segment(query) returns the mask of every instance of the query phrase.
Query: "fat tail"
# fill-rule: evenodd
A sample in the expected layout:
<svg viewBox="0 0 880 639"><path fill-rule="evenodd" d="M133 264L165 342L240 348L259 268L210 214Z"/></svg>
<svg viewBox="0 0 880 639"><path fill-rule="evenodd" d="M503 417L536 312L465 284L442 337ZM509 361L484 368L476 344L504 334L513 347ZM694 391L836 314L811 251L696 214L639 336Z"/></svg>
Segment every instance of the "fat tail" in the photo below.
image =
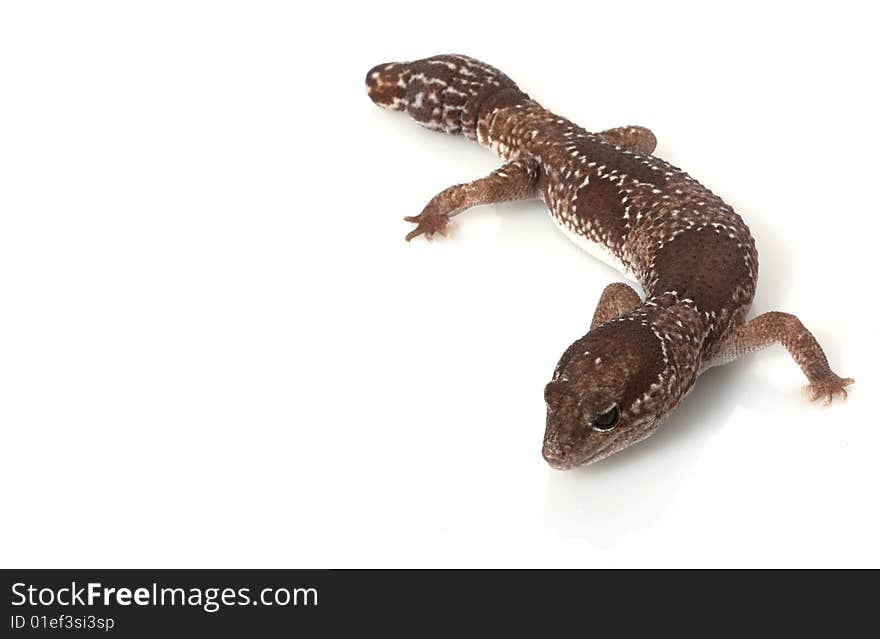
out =
<svg viewBox="0 0 880 639"><path fill-rule="evenodd" d="M497 69L467 56L457 55L439 55L411 62L394 62L377 65L368 72L366 78L366 90L373 102L382 107L406 112L422 126L452 134L463 134L473 140L477 140L477 127L482 115L496 108L510 106L529 101L529 97L519 89L513 81Z"/></svg>

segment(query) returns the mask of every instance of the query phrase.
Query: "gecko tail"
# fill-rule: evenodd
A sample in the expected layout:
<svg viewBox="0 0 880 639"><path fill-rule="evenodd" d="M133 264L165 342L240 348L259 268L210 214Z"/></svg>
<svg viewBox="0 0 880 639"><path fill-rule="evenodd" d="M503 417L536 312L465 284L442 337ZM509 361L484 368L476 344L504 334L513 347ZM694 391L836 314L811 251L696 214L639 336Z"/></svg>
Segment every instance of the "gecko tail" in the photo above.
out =
<svg viewBox="0 0 880 639"><path fill-rule="evenodd" d="M528 96L520 90L512 80L495 68L469 57L460 55L439 55L411 62L394 62L377 65L368 72L365 80L367 93L374 103L385 108L406 112L422 126L452 134L463 134L473 140L477 139L476 129L481 115L495 108L511 106L528 101Z"/></svg>
<svg viewBox="0 0 880 639"><path fill-rule="evenodd" d="M384 108L401 111L405 110L407 105L406 97L408 84L412 73L410 62L393 62L378 65L372 68L368 73L365 81L367 94L374 103Z"/></svg>

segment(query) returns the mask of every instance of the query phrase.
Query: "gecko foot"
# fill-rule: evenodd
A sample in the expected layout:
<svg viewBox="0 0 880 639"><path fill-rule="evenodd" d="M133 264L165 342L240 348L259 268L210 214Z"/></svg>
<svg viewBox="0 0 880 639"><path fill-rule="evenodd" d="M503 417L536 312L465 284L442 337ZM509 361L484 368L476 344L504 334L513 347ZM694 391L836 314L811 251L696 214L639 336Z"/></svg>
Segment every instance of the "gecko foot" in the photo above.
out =
<svg viewBox="0 0 880 639"><path fill-rule="evenodd" d="M850 378L840 378L835 374L830 372L827 376L819 380L813 381L806 388L809 394L810 401L814 401L821 398L824 405L829 405L832 401L832 396L839 395L841 399L846 399L847 395L846 386L854 383L854 379Z"/></svg>
<svg viewBox="0 0 880 639"><path fill-rule="evenodd" d="M406 241L409 241L418 236L424 234L427 240L431 240L435 234L440 234L447 238L449 237L448 229L449 221L449 215L444 213L424 212L417 216L409 216L404 218L405 221L417 224L417 227L406 235Z"/></svg>

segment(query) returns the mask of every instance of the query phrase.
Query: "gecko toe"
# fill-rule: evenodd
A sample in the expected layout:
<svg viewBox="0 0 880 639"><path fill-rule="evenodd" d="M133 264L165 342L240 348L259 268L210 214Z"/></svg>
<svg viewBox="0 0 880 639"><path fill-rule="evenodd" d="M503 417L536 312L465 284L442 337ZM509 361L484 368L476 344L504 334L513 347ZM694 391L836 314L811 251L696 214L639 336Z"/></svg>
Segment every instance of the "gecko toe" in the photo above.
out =
<svg viewBox="0 0 880 639"><path fill-rule="evenodd" d="M416 228L406 235L407 242L420 235L424 235L427 240L432 240L435 235L440 234L447 238L449 237L448 228L449 219L448 215L432 213L428 214L423 213L418 216L412 217L405 217L404 220L413 223L417 224Z"/></svg>
<svg viewBox="0 0 880 639"><path fill-rule="evenodd" d="M812 382L808 387L810 395L810 402L822 398L822 404L827 406L831 404L835 396L841 400L845 400L849 396L844 387L855 382L852 378L841 378L832 373L825 378Z"/></svg>

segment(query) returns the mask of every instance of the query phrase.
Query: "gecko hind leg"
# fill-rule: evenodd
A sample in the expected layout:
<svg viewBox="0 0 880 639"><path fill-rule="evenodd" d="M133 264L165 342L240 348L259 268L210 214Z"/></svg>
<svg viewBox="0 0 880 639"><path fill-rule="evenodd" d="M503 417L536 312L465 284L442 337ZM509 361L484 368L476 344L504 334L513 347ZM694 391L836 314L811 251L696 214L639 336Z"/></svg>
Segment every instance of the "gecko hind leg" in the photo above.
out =
<svg viewBox="0 0 880 639"><path fill-rule="evenodd" d="M640 296L633 288L623 283L614 283L607 286L603 291L597 304L593 317L590 328L592 330L610 320L634 309L642 303Z"/></svg>
<svg viewBox="0 0 880 639"><path fill-rule="evenodd" d="M776 343L783 345L809 380L808 388L811 401L822 398L824 404L830 404L833 396L838 395L844 400L847 396L846 386L855 382L852 378L841 378L831 370L824 352L813 335L807 330L796 316L780 312L769 312L759 316L737 328L731 336L726 339L717 357L720 364L732 361L742 355L759 350Z"/></svg>
<svg viewBox="0 0 880 639"><path fill-rule="evenodd" d="M450 218L475 205L536 198L539 194L538 180L539 176L539 165L534 159L520 159L506 164L487 176L472 182L449 187L431 199L422 212L416 216L404 217L405 221L417 224L416 228L406 235L407 242L422 234L429 240L436 234L448 235L447 228Z"/></svg>
<svg viewBox="0 0 880 639"><path fill-rule="evenodd" d="M601 132L597 135L608 141L640 154L651 154L655 150L657 142L656 136L649 129L639 126L625 126L610 129Z"/></svg>

